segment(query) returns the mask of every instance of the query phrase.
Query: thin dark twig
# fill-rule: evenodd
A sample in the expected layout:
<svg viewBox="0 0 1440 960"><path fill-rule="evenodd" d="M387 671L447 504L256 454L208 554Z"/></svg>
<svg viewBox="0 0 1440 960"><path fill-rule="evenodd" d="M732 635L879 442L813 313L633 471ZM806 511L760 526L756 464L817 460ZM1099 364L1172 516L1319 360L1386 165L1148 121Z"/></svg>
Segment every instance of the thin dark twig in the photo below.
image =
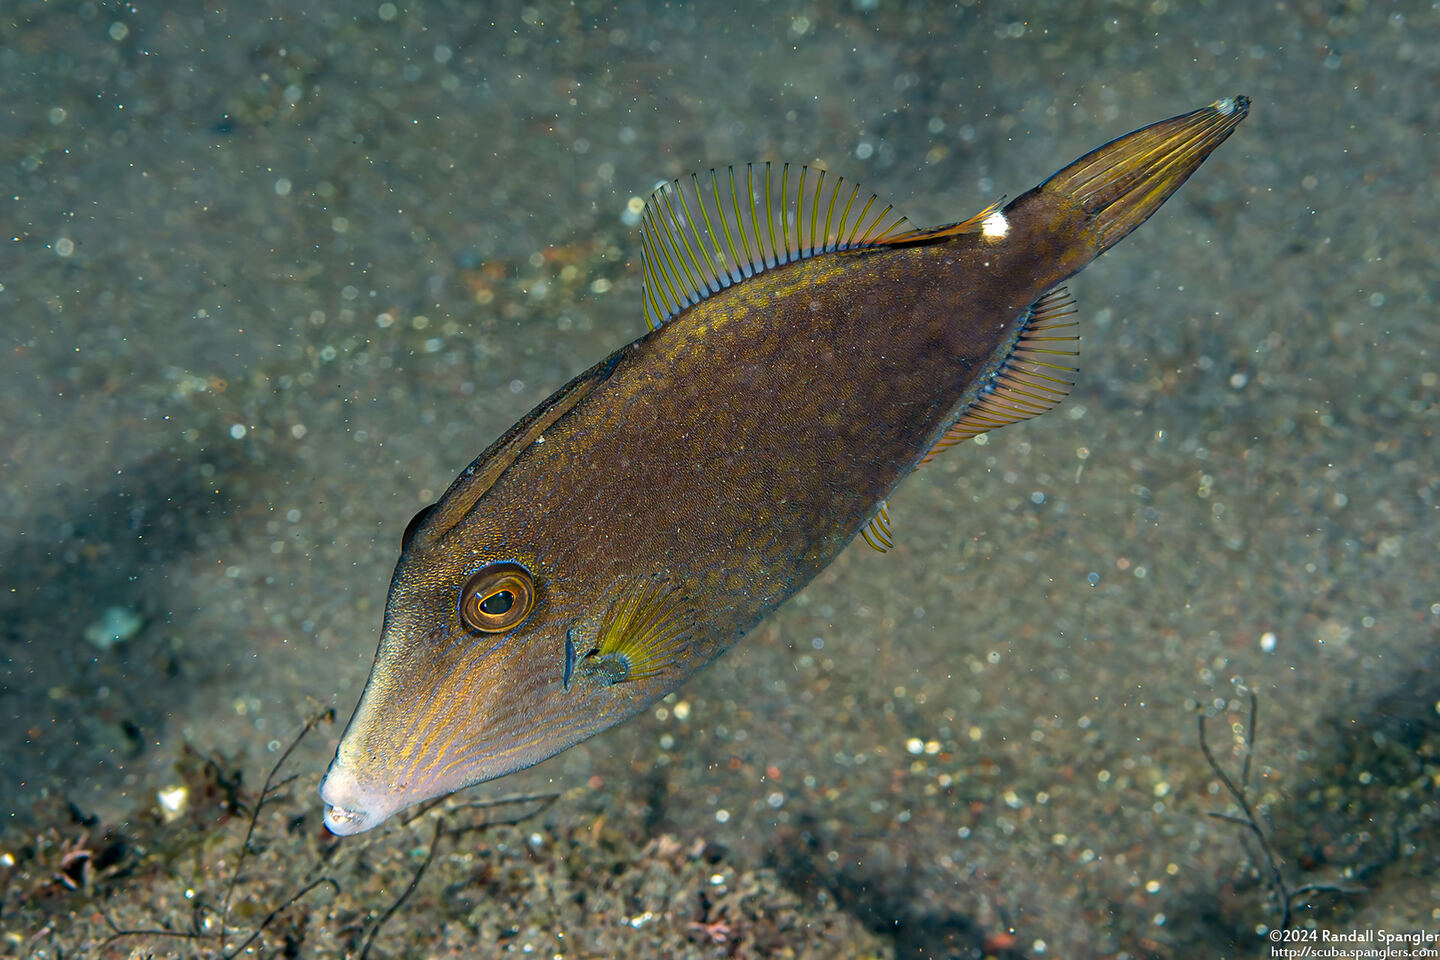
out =
<svg viewBox="0 0 1440 960"><path fill-rule="evenodd" d="M1242 763L1241 785L1243 789L1249 791L1251 767L1256 739L1256 731L1258 712L1258 698L1253 690L1247 690L1250 704L1245 743L1245 751Z"/></svg>
<svg viewBox="0 0 1440 960"><path fill-rule="evenodd" d="M535 809L518 812L512 816L498 819L487 819L481 822L452 829L449 833L457 838L473 832L484 830L496 826L512 826L532 817L546 809L558 799L559 793L510 797L493 802L480 802L458 806L453 810L463 810L469 808L483 809L488 807L497 806L503 803L529 801L543 801L542 805Z"/></svg>
<svg viewBox="0 0 1440 960"><path fill-rule="evenodd" d="M105 904L96 903L96 909L113 932L119 932L121 929L111 916Z"/></svg>
<svg viewBox="0 0 1440 960"><path fill-rule="evenodd" d="M217 939L223 936L222 932L208 933L199 929L201 914L211 911L203 909L196 911L196 929L187 931L155 928L121 929L102 908L102 916L114 932L99 945L101 950L121 938L137 936L162 937L197 940ZM241 945L233 951L224 954L225 960L232 960L255 940L275 918L318 886L329 885L337 894L340 889L338 883L329 877L322 877L305 886L269 913L262 922Z"/></svg>
<svg viewBox="0 0 1440 960"><path fill-rule="evenodd" d="M329 886L336 895L340 892L339 883L328 877L321 877L303 887L284 902L271 911L249 937L233 950L224 954L224 960L232 960L247 949L264 931L269 924L284 911L304 897L311 891L320 886ZM224 945L222 939L221 945L222 951Z"/></svg>
<svg viewBox="0 0 1440 960"><path fill-rule="evenodd" d="M1202 711L1197 716L1200 747L1207 763L1244 814L1243 818L1225 817L1245 827L1256 838L1269 873L1269 881L1280 903L1282 914L1280 930L1288 930L1291 920L1290 894L1277 860L1248 800L1245 790L1237 786L1216 760L1209 746L1206 734L1205 715ZM1257 701L1252 690L1250 720L1248 726L1249 734L1242 772L1248 778L1251 751L1253 747L1254 726Z"/></svg>
<svg viewBox="0 0 1440 960"><path fill-rule="evenodd" d="M378 931L405 902L415 890L422 876L435 857L445 824L443 818L437 818L428 851L425 858L415 872L406 888L384 913L371 926L360 954L360 960L367 960L370 951Z"/></svg>
<svg viewBox="0 0 1440 960"><path fill-rule="evenodd" d="M1292 897L1310 893L1357 894L1367 892L1367 888L1351 886L1326 884L1307 884L1295 888L1291 892Z"/></svg>
<svg viewBox="0 0 1440 960"><path fill-rule="evenodd" d="M197 940L217 938L224 958L231 960L253 943L275 918L319 886L328 886L338 894L340 890L338 883L328 876L318 878L307 884L270 912L261 923L239 947L228 953L224 952L228 931L226 921L243 862L248 854L261 809L272 794L297 777L291 776L277 783L274 778L302 740L321 722L334 722L334 709L328 708L312 715L272 767L250 816L243 845L238 857L219 912L220 930L216 933L207 933L202 930L201 914L209 911L199 902L194 919L195 929L190 931L169 930L161 928L139 929L122 929L103 907L100 913L113 933L100 944L101 949L122 938L136 936L158 936ZM218 769L219 765L207 760Z"/></svg>
<svg viewBox="0 0 1440 960"><path fill-rule="evenodd" d="M110 944L122 938L136 936L158 936L197 940L214 936L214 934L207 934L188 931L169 930L160 928L150 929L118 929L110 936L100 943L99 950L103 952Z"/></svg>
<svg viewBox="0 0 1440 960"><path fill-rule="evenodd" d="M188 931L159 928L121 928L103 905L97 905L97 909L105 922L113 933L98 945L101 952L112 943L125 937L140 936L158 936L197 940L212 938L218 934L207 933L200 929L202 924L200 917L205 911L203 904L197 904L192 920L193 929Z"/></svg>
<svg viewBox="0 0 1440 960"><path fill-rule="evenodd" d="M558 791L535 794L515 794L490 799L470 801L453 805L446 809L446 814L473 809L486 809L513 804L536 802L543 803L539 809L517 816L515 823L539 812L555 802L561 796ZM401 820L400 826L408 826L447 800L449 797L441 797L423 803L414 808L413 812ZM487 821L485 825L494 824L499 825L503 821Z"/></svg>
<svg viewBox="0 0 1440 960"><path fill-rule="evenodd" d="M533 794L515 794L486 800L470 801L453 806L446 812L450 813L473 809L487 809L514 804L531 803L542 804L539 808L524 815L521 820L551 806L561 796L558 791ZM487 823L498 824L500 821L487 821Z"/></svg>
<svg viewBox="0 0 1440 960"><path fill-rule="evenodd" d="M470 832L495 826L512 825L530 817L554 803L560 796L559 791L536 794L518 794L483 800L472 801L450 807L445 811L447 815L466 810L486 810L507 805L538 802L543 805L538 809L522 811L511 818L491 820L447 830L443 816L437 817L425 858L416 870L406 888L389 907L370 927L360 954L360 960L366 960L380 929L404 904L413 893L437 854L441 839L446 836L459 837ZM402 822L403 827L436 807L445 797L421 805L414 814Z"/></svg>
<svg viewBox="0 0 1440 960"><path fill-rule="evenodd" d="M238 856L222 902L220 913L220 949L224 951L227 929L228 914L234 891L240 877L243 865L250 851L250 846L261 810L270 795L277 774L304 738L321 722L333 722L335 714L334 708L330 707L316 712L311 715L272 767L259 794L250 817L243 844ZM321 881L316 881L296 895L301 896Z"/></svg>
<svg viewBox="0 0 1440 960"><path fill-rule="evenodd" d="M196 896L191 913L191 930L199 936L205 936L206 916L215 914L214 908L205 903L202 897ZM223 950L224 944L223 940L224 930L223 925L221 931L222 940L221 945Z"/></svg>
<svg viewBox="0 0 1440 960"><path fill-rule="evenodd" d="M1309 893L1350 894L1364 892L1364 888L1324 884L1309 884L1293 887L1288 884L1267 834L1248 799L1249 782L1256 739L1258 699L1253 690L1247 690L1250 706L1246 729L1246 743L1242 761L1240 783L1236 784L1222 768L1211 751L1206 734L1206 718L1203 712L1197 716L1200 746L1207 763L1240 809L1244 816L1214 811L1207 812L1210 817L1241 826L1253 837L1260 850L1258 858L1253 850L1249 851L1253 860L1263 861L1268 874L1269 885L1281 909L1280 931L1288 929L1293 919L1292 905ZM1274 831L1274 825L1267 812L1262 810L1266 822Z"/></svg>
<svg viewBox="0 0 1440 960"><path fill-rule="evenodd" d="M268 913L258 926L231 950L226 943L230 935L227 920L244 862L250 851L262 808L285 786L295 780L295 775L277 779L280 771L303 739L322 721L334 721L333 709L313 714L271 768L250 814L244 840L219 910L213 910L198 901L193 930L151 929L122 929L109 912L102 909L102 917L113 933L101 943L101 950L121 938L139 936L168 937L198 941L218 941L217 956L231 960L250 949L277 918L322 885L339 894L341 887L329 874L313 879ZM517 794L459 804L446 811L487 810L513 805L540 804L536 808L518 810L513 816L448 829L444 818L438 816L425 858L415 871L406 888L368 929L359 960L367 960L379 931L408 901L438 854L441 840L447 836L456 837L495 826L513 825L546 809L560 798L560 792L556 792ZM405 823L409 823L442 803L443 798L421 805ZM219 916L219 931L204 932L203 915Z"/></svg>
<svg viewBox="0 0 1440 960"><path fill-rule="evenodd" d="M415 807L405 816L400 821L400 827L408 826L446 801L449 796L440 796L421 803Z"/></svg>
<svg viewBox="0 0 1440 960"><path fill-rule="evenodd" d="M287 786L291 783L300 778L300 773L289 775L271 786L265 795L273 794Z"/></svg>

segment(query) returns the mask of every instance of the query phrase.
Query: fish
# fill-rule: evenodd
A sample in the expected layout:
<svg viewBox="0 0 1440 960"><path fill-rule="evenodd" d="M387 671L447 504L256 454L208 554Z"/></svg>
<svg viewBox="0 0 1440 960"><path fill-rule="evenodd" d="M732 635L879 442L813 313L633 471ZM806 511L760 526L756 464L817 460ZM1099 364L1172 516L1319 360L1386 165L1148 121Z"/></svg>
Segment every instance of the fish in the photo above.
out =
<svg viewBox="0 0 1440 960"><path fill-rule="evenodd" d="M1007 204L1003 198L962 222L921 229L854 183L811 165L757 163L665 182L651 194L641 218L642 310L649 330L565 384L492 443L404 530L371 672L320 787L327 828L339 836L370 830L407 807L534 765L641 712L731 648L858 537L882 553L896 541L888 501L898 484L937 454L981 434L1040 414L1060 403L1076 382L1080 313L1064 282L1148 219L1248 116L1250 99L1234 96L1128 133L1088 153Z"/></svg>

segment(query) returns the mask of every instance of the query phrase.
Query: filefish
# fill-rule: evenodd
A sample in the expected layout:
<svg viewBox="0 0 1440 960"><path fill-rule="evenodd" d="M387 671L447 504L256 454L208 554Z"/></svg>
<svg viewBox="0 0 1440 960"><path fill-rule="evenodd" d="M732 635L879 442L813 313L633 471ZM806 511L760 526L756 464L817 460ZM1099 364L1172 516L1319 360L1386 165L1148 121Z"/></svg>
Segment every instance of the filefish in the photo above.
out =
<svg viewBox="0 0 1440 960"><path fill-rule="evenodd" d="M1009 203L996 202L963 222L918 230L875 196L817 167L766 162L670 181L651 194L642 217L643 310L651 330L571 380L489 445L404 532L371 673L321 786L328 829L341 836L371 829L407 806L531 766L642 711L718 657L809 581L858 535L882 553L894 540L887 500L900 482L944 448L1054 408L1075 384L1079 312L1063 283L1149 218L1248 115L1249 99L1239 95L1132 132L1097 148Z"/></svg>

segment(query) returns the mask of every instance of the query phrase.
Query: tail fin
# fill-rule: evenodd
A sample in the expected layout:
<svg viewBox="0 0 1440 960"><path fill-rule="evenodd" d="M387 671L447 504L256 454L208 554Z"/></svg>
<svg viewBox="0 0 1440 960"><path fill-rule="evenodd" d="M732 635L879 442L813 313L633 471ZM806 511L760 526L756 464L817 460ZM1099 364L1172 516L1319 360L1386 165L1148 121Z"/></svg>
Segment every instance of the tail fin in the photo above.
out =
<svg viewBox="0 0 1440 960"><path fill-rule="evenodd" d="M1249 112L1250 99L1238 95L1197 110L1143 127L1101 146L1060 170L1037 188L1036 192L1066 199L1084 211L1095 257L1121 240L1153 214L1230 134Z"/></svg>

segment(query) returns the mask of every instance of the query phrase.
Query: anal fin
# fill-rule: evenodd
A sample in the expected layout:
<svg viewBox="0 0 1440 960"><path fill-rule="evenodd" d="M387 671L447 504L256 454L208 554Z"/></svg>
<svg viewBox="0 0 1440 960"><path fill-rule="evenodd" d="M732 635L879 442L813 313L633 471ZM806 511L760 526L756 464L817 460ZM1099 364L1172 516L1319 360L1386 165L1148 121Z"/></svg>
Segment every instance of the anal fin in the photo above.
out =
<svg viewBox="0 0 1440 960"><path fill-rule="evenodd" d="M1030 308L1009 356L989 377L957 421L944 433L920 462L927 463L939 452L988 431L1037 416L1057 406L1073 388L1078 368L1069 364L1078 354L1078 307L1066 287L1059 287L1043 295Z"/></svg>
<svg viewBox="0 0 1440 960"><path fill-rule="evenodd" d="M878 511L861 531L861 535L870 546L879 553L885 553L893 546L894 540L890 527L890 518L888 512L888 501L882 501Z"/></svg>

